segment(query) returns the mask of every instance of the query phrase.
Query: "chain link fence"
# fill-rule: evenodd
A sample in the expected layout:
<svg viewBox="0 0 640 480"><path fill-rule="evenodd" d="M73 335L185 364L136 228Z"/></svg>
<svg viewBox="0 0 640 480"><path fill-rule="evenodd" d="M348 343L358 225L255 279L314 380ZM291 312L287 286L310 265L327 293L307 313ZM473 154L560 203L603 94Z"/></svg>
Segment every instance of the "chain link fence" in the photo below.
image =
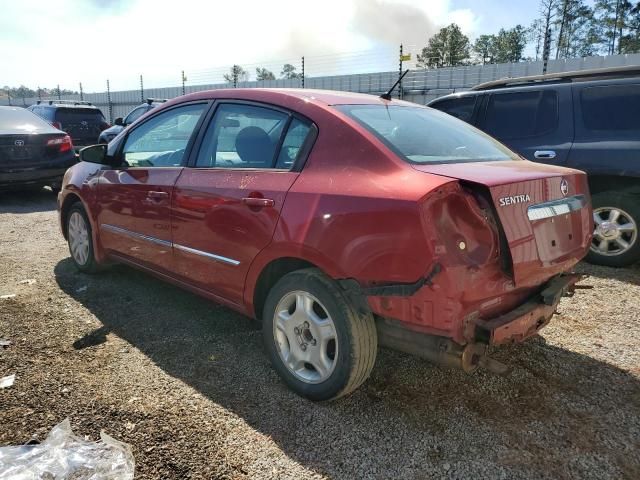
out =
<svg viewBox="0 0 640 480"><path fill-rule="evenodd" d="M57 100L88 101L100 108L111 123L118 117L123 117L132 109L150 97L168 99L197 91L226 88L303 88L336 90L365 93L378 95L385 92L394 84L405 69L410 70L394 92L394 96L424 105L433 99L446 94L468 89L477 84L498 79L542 74L543 61L535 61L499 64L471 65L430 69L419 68L416 64L418 49L414 46L401 46L395 49L323 55L284 60L223 67L205 70L179 71L173 81L167 78L155 78L151 82L142 75L132 75L138 85L136 89L112 91L113 84L105 78L105 91L85 94L79 81L79 93L71 95L54 95L23 98L0 98L0 105L30 106L39 100L44 102ZM547 68L548 73L630 65L640 65L640 54L628 54L557 60L549 60Z"/></svg>

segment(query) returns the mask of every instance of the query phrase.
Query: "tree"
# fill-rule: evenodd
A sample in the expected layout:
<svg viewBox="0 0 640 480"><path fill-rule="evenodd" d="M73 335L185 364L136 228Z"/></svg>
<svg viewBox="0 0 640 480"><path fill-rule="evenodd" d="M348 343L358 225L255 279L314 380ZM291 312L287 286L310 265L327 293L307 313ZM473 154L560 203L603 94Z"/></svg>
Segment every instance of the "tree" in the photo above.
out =
<svg viewBox="0 0 640 480"><path fill-rule="evenodd" d="M479 36L474 43L472 49L482 64L490 63L494 63L494 48L496 39L495 35L489 35L485 34Z"/></svg>
<svg viewBox="0 0 640 480"><path fill-rule="evenodd" d="M630 16L626 22L627 33L620 36L619 45L619 49L620 53L640 53L640 1L630 10Z"/></svg>
<svg viewBox="0 0 640 480"><path fill-rule="evenodd" d="M428 40L428 45L422 49L422 53L418 54L417 65L424 68L431 67L457 66L466 64L469 57L470 45L469 39L463 34L458 25L453 23L448 26L443 28Z"/></svg>
<svg viewBox="0 0 640 480"><path fill-rule="evenodd" d="M543 36L542 59L544 60L546 55L545 46L548 42L548 51L550 51L553 35L552 29L559 0L541 0L540 9L541 18L540 18L543 31Z"/></svg>
<svg viewBox="0 0 640 480"><path fill-rule="evenodd" d="M542 55L542 51L544 40L545 34L544 25L544 21L541 17L532 22L529 28L528 33L528 41L533 43L535 46L535 61L539 60L540 56Z"/></svg>
<svg viewBox="0 0 640 480"><path fill-rule="evenodd" d="M595 4L595 9L597 20L597 24L600 28L605 51L608 54L622 53L622 47L625 43L620 41L625 35L625 31L628 27L627 23L631 13L635 8L632 3L627 0L597 0Z"/></svg>
<svg viewBox="0 0 640 480"><path fill-rule="evenodd" d="M271 80L275 80L275 76L272 72L265 68L258 68L260 67L256 68L256 80L260 81Z"/></svg>
<svg viewBox="0 0 640 480"><path fill-rule="evenodd" d="M288 63L284 65L280 74L281 78L286 79L301 79L302 77L302 73L297 73L296 71L296 67L293 65Z"/></svg>
<svg viewBox="0 0 640 480"><path fill-rule="evenodd" d="M555 25L557 29L556 51L555 58L569 58L577 56L583 56L592 54L596 52L599 41L599 35L595 27L592 9L585 4L584 0L562 0L556 6L556 14Z"/></svg>
<svg viewBox="0 0 640 480"><path fill-rule="evenodd" d="M522 25L518 25L508 30L501 29L495 38L493 50L494 62L499 63L517 62L522 59L524 50L527 43L527 31Z"/></svg>
<svg viewBox="0 0 640 480"><path fill-rule="evenodd" d="M249 77L248 72L244 70L241 66L237 65L233 65L230 70L229 74L224 74L223 76L226 82L231 83L235 85L240 81L248 81Z"/></svg>

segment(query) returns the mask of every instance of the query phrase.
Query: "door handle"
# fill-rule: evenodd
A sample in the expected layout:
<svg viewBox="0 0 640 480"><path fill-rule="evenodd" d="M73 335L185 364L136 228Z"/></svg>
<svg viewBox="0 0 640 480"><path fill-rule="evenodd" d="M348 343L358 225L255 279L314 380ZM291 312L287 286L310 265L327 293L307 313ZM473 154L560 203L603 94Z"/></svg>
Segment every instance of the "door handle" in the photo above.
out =
<svg viewBox="0 0 640 480"><path fill-rule="evenodd" d="M266 198L252 197L246 197L242 199L242 203L249 206L260 207L273 207L275 203L273 199Z"/></svg>
<svg viewBox="0 0 640 480"><path fill-rule="evenodd" d="M147 193L147 197L151 199L159 199L157 200L168 198L169 194L167 192L159 191L150 191Z"/></svg>
<svg viewBox="0 0 640 480"><path fill-rule="evenodd" d="M556 152L552 150L538 150L534 152L534 157L538 159L552 159L556 157Z"/></svg>

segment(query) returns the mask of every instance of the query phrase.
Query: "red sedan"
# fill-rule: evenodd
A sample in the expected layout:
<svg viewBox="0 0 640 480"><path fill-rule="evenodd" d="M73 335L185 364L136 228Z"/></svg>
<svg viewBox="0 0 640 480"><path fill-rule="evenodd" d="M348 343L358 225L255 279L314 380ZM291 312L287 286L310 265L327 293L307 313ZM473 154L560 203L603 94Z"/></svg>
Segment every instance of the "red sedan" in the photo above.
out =
<svg viewBox="0 0 640 480"><path fill-rule="evenodd" d="M175 99L147 113L108 144L84 148L80 162L67 171L59 201L61 228L78 269L91 273L110 261L135 266L262 321L265 346L275 369L292 390L313 400L332 399L351 392L364 382L373 368L378 344L472 371L480 365L498 371L502 366L486 357L487 346L521 341L538 332L549 321L561 297L571 292L579 276L566 273L588 252L593 226L586 176L582 172L525 161L487 135L446 114L414 104L365 95L312 90L238 89L199 92Z"/></svg>

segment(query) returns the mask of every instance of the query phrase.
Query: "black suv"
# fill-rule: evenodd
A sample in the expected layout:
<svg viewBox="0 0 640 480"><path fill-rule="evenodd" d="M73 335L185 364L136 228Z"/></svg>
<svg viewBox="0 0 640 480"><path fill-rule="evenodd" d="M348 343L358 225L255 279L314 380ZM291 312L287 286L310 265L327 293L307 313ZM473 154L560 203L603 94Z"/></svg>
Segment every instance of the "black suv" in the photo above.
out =
<svg viewBox="0 0 640 480"><path fill-rule="evenodd" d="M100 109L88 102L58 100L60 101L38 101L35 105L31 105L28 109L39 116L44 119L56 128L65 132L70 135L76 149L95 144L96 139L102 131L109 127L109 125L106 120Z"/></svg>
<svg viewBox="0 0 640 480"><path fill-rule="evenodd" d="M134 108L133 110L129 112L125 118L119 117L114 120L114 125L101 132L98 138L98 143L108 143L120 133L125 128L146 113L157 106L167 101L166 99L147 98L146 102Z"/></svg>
<svg viewBox="0 0 640 480"><path fill-rule="evenodd" d="M594 211L595 228L592 246L586 259L592 263L617 267L629 265L640 259L640 242L638 235L640 216L640 66L583 71L499 80L478 85L470 91L448 95L432 101L429 106L453 115L487 132L529 160L579 169L588 173Z"/></svg>

